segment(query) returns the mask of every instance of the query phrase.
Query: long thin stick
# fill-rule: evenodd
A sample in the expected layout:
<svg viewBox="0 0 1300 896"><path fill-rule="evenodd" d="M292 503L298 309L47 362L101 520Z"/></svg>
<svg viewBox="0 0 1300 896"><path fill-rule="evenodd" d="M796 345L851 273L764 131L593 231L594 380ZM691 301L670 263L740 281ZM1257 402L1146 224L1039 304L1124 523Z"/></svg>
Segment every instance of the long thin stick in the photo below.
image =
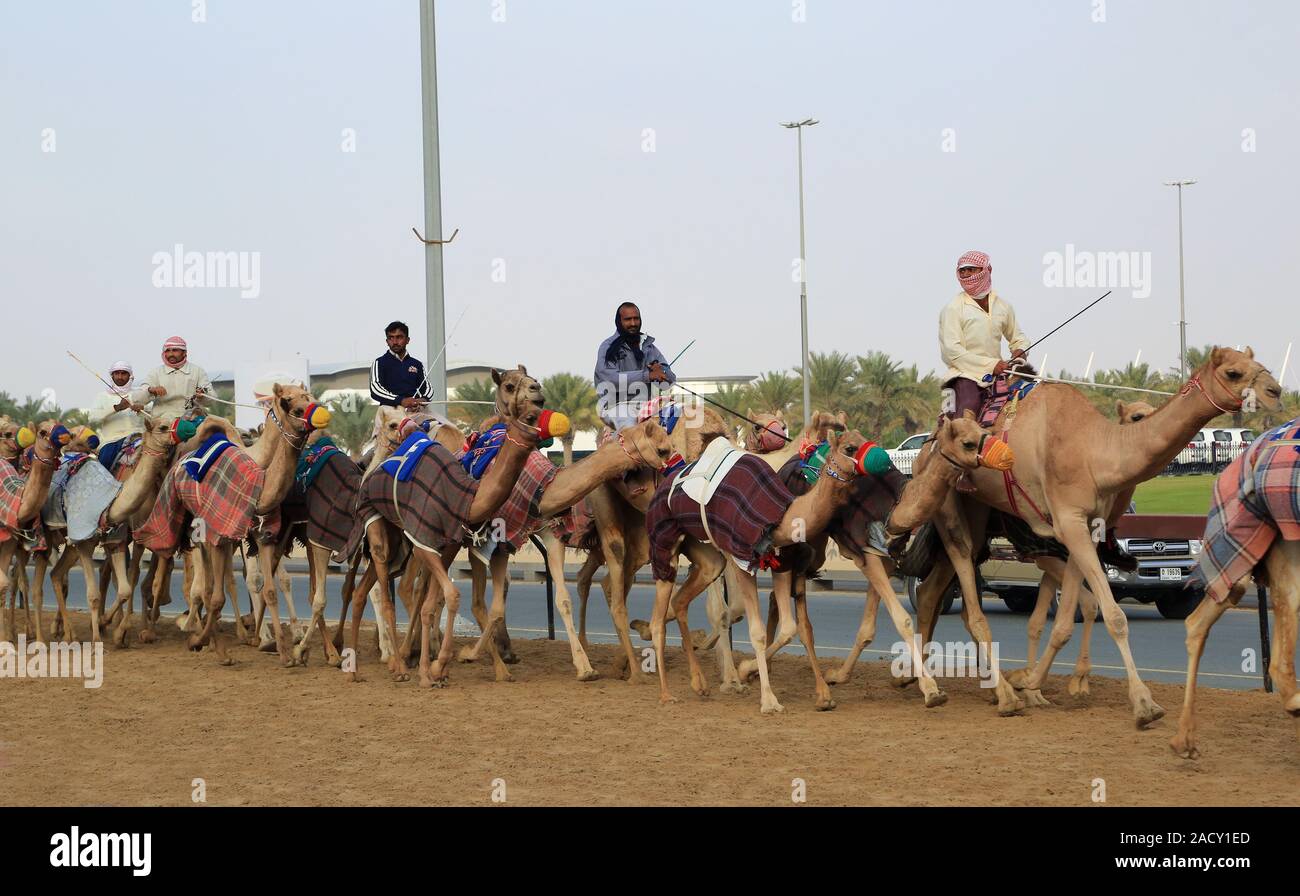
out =
<svg viewBox="0 0 1300 896"><path fill-rule="evenodd" d="M787 442L793 442L793 438L783 435L774 431L755 420L737 412L692 390L677 383L673 383L675 388L679 388L703 401L716 407L752 424L761 429L765 429L782 438Z"/></svg>
<svg viewBox="0 0 1300 896"><path fill-rule="evenodd" d="M1030 350L1074 320L1095 305L1111 294L1112 290L1108 290L1107 292L1073 315L1067 320L1033 343L1025 350L1026 356Z"/></svg>
<svg viewBox="0 0 1300 896"><path fill-rule="evenodd" d="M1133 391L1166 396L1171 396L1177 393L1142 388L1092 382L1067 380L1027 374L1008 369L1006 375L1043 382L1075 385L1095 388Z"/></svg>

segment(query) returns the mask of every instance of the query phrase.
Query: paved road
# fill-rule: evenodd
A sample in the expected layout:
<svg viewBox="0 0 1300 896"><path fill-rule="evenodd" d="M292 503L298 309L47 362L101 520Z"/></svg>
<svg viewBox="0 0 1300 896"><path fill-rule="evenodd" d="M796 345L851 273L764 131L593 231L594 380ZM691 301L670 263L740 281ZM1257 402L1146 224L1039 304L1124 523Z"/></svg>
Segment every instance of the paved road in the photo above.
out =
<svg viewBox="0 0 1300 896"><path fill-rule="evenodd" d="M1200 679L1204 685L1223 688L1250 689L1262 687L1259 673L1243 671L1243 651L1259 651L1258 615L1254 608L1230 610L1215 626L1202 661ZM1186 661L1183 622L1162 619L1154 606L1124 602L1135 658L1145 680L1183 683ZM862 593L816 592L809 599L820 659L843 657L850 649L863 610ZM511 635L528 638L546 637L545 585L516 582L511 585L508 618ZM1001 600L990 597L983 603L999 648L1003 669L1023 666L1026 655L1026 616L1010 613ZM1091 651L1093 674L1122 678L1124 674L1117 648L1100 622L1094 628ZM617 640L605 602L596 589L588 613L588 637L594 643L613 643ZM882 608L875 642L862 654L865 661L889 660L898 637ZM637 584L629 598L630 617L648 619L653 605L653 589ZM957 613L941 618L935 640L967 642L968 636ZM341 602L342 576L332 575L327 578L327 620L337 620ZM294 574L294 603L300 618L308 613L307 576ZM1074 666L1079 632L1059 655L1053 671L1067 674ZM70 597L73 606L85 608L85 592L79 569L70 574ZM703 595L690 606L691 627L707 626ZM747 623L740 623L732 638L738 650L749 651ZM462 616L469 620L469 583L462 579ZM178 572L173 579L173 596L180 594L181 578ZM558 639L566 638L558 613L555 620ZM674 625L669 627L669 644L679 644ZM797 638L786 650L802 654ZM405 614L398 603L398 622L405 624ZM248 606L241 582L241 606ZM366 618L374 619L372 608L367 608ZM47 583L47 602L53 603Z"/></svg>

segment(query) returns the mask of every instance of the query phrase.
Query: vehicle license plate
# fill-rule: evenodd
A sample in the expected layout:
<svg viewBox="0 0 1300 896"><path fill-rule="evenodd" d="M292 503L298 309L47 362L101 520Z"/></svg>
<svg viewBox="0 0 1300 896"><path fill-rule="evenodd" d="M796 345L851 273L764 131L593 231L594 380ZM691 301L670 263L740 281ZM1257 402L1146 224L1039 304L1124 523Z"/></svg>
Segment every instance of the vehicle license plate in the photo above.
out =
<svg viewBox="0 0 1300 896"><path fill-rule="evenodd" d="M1182 569L1178 568L1166 568L1162 567L1160 570L1160 577L1162 581L1181 581L1183 577Z"/></svg>

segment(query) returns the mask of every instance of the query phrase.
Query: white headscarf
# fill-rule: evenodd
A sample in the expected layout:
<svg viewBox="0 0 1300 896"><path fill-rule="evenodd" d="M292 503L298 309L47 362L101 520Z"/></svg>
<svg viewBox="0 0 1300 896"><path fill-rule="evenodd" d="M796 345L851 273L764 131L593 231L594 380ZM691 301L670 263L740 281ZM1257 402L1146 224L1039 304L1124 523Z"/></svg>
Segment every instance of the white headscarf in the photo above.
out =
<svg viewBox="0 0 1300 896"><path fill-rule="evenodd" d="M124 398L132 389L134 385L133 369L131 365L124 361L117 361L112 364L109 369L110 377L110 385L114 393ZM111 374L118 371L126 371L130 376L130 378L125 386L118 386L111 381Z"/></svg>

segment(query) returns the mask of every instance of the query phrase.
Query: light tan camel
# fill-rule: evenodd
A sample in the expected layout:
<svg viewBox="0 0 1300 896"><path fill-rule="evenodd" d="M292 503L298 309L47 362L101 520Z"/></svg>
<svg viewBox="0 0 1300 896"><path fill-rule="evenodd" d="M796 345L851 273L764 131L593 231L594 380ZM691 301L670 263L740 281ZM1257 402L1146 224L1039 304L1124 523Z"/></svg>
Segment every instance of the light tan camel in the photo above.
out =
<svg viewBox="0 0 1300 896"><path fill-rule="evenodd" d="M293 482L297 461L312 425L304 417L316 403L310 393L298 386L277 384L261 437L247 450L242 447L238 432L233 432L234 451L245 451L265 473L265 479L250 512L258 517L265 517L280 505ZM200 650L211 642L221 665L233 664L216 629L225 601L227 571L231 566L235 541L221 538L202 542L196 570L196 588L205 595L206 617L202 631L190 635L190 650ZM264 550L257 555L262 566L263 591L252 595L256 609L259 597L269 607L278 654L286 666L294 664L280 619L275 575L271 565L273 550ZM200 426L195 438L200 443L214 432L220 430L232 436L230 424L221 418L208 417ZM164 564L154 584L153 601L158 602L170 576L170 566L175 549L164 552ZM198 606L196 601L191 607L190 619L196 618ZM250 641L256 645L255 631Z"/></svg>
<svg viewBox="0 0 1300 896"><path fill-rule="evenodd" d="M637 572L649 561L650 551L645 525L645 512L654 494L658 476L649 473L635 482L626 498L610 483L600 484L588 494L587 503L591 510L599 543L599 551L591 551L578 576L577 586L580 602L579 637L585 650L591 650L586 638L586 605L595 571L604 563L607 572L602 584L616 632L623 650L616 663L616 674L625 674L630 683L639 684L644 680L638 656L630 639L626 599ZM675 451L689 463L695 461L716 437L728 438L728 428L718 413L701 404L684 404L680 420L669 437ZM693 548L686 556L694 561Z"/></svg>
<svg viewBox="0 0 1300 896"><path fill-rule="evenodd" d="M592 454L573 464L561 467L541 494L523 497L536 502L538 519L548 520L570 508L600 484L610 482L638 468L661 470L673 452L669 436L657 420L647 420L619 431L617 438L601 446ZM485 644L489 644L497 682L513 680L501 656L496 632L504 633L510 552L499 546L489 560L493 589L493 604L487 613L482 607L486 568L471 551L471 567L473 574L473 611L482 631L476 644L462 648L458 658L463 662L475 662ZM567 633L578 681L593 681L599 676L592 666L572 621L572 605L564 577L564 546L547 525L538 531L546 549L545 560L556 589L555 605L559 611ZM444 565L453 561L444 551Z"/></svg>
<svg viewBox="0 0 1300 896"><path fill-rule="evenodd" d="M437 547L417 543L400 518L387 518L392 506L370 508L380 515L365 528L372 560L352 596L353 612L350 643L357 645L360 617L368 593L375 582L388 583L389 539L379 535L381 519L400 526L413 546L412 558L427 568L428 582L420 611L421 637L419 669L421 687L443 686L447 680L452 644L453 621L459 606L459 592L450 579ZM463 525L476 527L487 521L508 497L528 455L542 438L539 426L544 400L541 385L520 365L514 370L504 372L493 369L497 412L506 420L507 436L498 453L473 492ZM394 608L386 587L379 588L379 624L388 626L390 641L397 642ZM436 658L431 661L430 656L434 615L445 603L448 621ZM406 680L405 661L398 653L389 658L389 669L394 680ZM556 414L556 427L567 431L568 419Z"/></svg>
<svg viewBox="0 0 1300 896"><path fill-rule="evenodd" d="M1264 558L1262 564L1273 603L1274 631L1269 673L1287 714L1296 721L1296 732L1300 736L1300 694L1297 690L1294 662L1300 613L1300 541L1288 541L1278 536ZM1188 662L1184 699L1177 733L1170 741L1171 750L1189 760L1199 758L1200 750L1197 743L1196 686L1199 664L1210 629L1226 610L1237 605L1245 590L1245 582L1234 585L1224 601L1219 602L1207 596L1185 621Z"/></svg>
<svg viewBox="0 0 1300 896"><path fill-rule="evenodd" d="M4 617L6 631L0 635L0 640L14 641L17 637L14 600L17 589L10 589L9 570L27 526L37 520L44 506L54 472L59 462L59 450L50 440L48 436L37 433L33 444L32 468L19 486L17 470L6 462L0 471L8 481L3 500L11 502L12 515L5 513L13 525L0 531L0 594L11 594ZM33 599L29 593L26 605L29 611Z"/></svg>
<svg viewBox="0 0 1300 896"><path fill-rule="evenodd" d="M668 690L664 654L665 628L670 609L677 620L690 671L692 689L701 696L707 696L710 690L695 653L687 618L689 602L722 573L725 564L736 564L735 558L723 555L714 545L701 542L689 534L700 517L700 506L686 494L670 498L671 488L659 488L646 518L654 526L657 543L673 538L671 553L674 557L689 550L693 567L674 594L674 579L656 577L656 595L651 626L660 684L660 703L677 702ZM829 524L837 509L848 501L854 479L860 472L857 454L867 440L855 431L829 433L829 451L817 482L810 491L791 500L769 537L774 550L817 536ZM756 574L737 568L735 578L741 591L756 659L743 662L738 673L745 679L751 667L758 670L761 688L761 711L765 714L784 711L769 684L768 658L793 638L796 628L790 608L791 572L774 568L773 579L779 615L777 638L768 645L764 624L758 614ZM678 501L678 510L671 509L670 500ZM741 471L734 467L729 476ZM748 459L742 457L738 467Z"/></svg>
<svg viewBox="0 0 1300 896"><path fill-rule="evenodd" d="M756 423L747 423L742 426L743 438L742 443L744 450L761 456L777 471L807 445L816 446L825 440L827 432L834 428L845 430L848 424L847 416L843 411L838 414L816 410L811 414L809 431L798 438L781 440L779 436L788 435L783 413L756 413L751 416ZM780 447L772 448L766 446L778 443ZM765 430L771 431L772 435L764 435Z"/></svg>
<svg viewBox="0 0 1300 896"><path fill-rule="evenodd" d="M126 647L133 616L134 595L127 567L125 550L127 541L103 542L108 564L112 568L118 595L116 604L101 616L102 597L94 567L93 553L109 530L137 520L147 514L160 489L163 476L169 467L173 445L169 426L161 419L143 415L145 427L140 452L141 456L132 469L132 473L104 513L101 529L92 538L68 544L51 572L52 582L66 581L68 571L74 563L79 561L85 578L93 641L101 641L100 625L113 618L121 605L125 604L125 611L114 632L114 642L119 647ZM63 638L74 640L72 621L67 609L64 589L55 584L59 615L63 622ZM139 634L142 641L152 641L152 606L146 601L143 606L144 630ZM37 631L41 631L41 609L37 604Z"/></svg>
<svg viewBox="0 0 1300 896"><path fill-rule="evenodd" d="M942 706L948 699L919 660L914 628L889 579L895 568L894 559L871 552L845 529L846 516L855 511L851 504L841 509L821 536L809 539L810 556L805 559L795 555L797 565L793 581L794 600L800 638L808 654L815 678L818 710L835 707L827 684L842 684L850 680L855 665L863 650L874 640L878 608L882 597L902 644L909 646L910 668L918 672L926 707ZM824 562L828 539L834 539L842 555L851 559L867 580L868 587L863 615L850 653L840 665L824 676L816 659L813 631L807 608L807 571L820 569ZM910 531L933 518L964 472L981 466L981 443L984 432L970 415L950 421L943 419L921 450L924 455L936 454L946 462L925 464L904 487L888 518L887 535L899 535ZM870 500L870 493L858 490L877 486L864 476L857 479L848 501ZM1008 699L1013 708L1013 693Z"/></svg>
<svg viewBox="0 0 1300 896"><path fill-rule="evenodd" d="M1025 687L1034 703L1043 698L1040 689L1056 655L1071 636L1079 586L1085 579L1100 605L1103 618L1123 658L1128 680L1130 701L1138 728L1147 726L1165 715L1139 676L1130 650L1126 616L1114 600L1093 539L1103 537L1117 497L1161 471L1182 450L1195 432L1219 414L1237 412L1247 401L1266 410L1280 409L1281 387L1252 354L1217 347L1184 387L1155 414L1123 427L1103 417L1076 388L1062 384L1042 383L1021 401L1008 437L1017 457L1013 482L985 469L971 474L978 493L958 506L950 496L939 527L948 557L941 558L919 591L919 621L925 639L932 637L940 594L948 587L954 564L963 589L963 608L977 601L972 549L983 537L988 506L1022 516L1037 535L1057 538L1070 553L1062 578L1062 595L1049 644L1030 675L1018 669L1007 677L1015 687ZM983 613L973 614L966 626L991 657L992 636ZM1004 431L1005 408L994 429Z"/></svg>

